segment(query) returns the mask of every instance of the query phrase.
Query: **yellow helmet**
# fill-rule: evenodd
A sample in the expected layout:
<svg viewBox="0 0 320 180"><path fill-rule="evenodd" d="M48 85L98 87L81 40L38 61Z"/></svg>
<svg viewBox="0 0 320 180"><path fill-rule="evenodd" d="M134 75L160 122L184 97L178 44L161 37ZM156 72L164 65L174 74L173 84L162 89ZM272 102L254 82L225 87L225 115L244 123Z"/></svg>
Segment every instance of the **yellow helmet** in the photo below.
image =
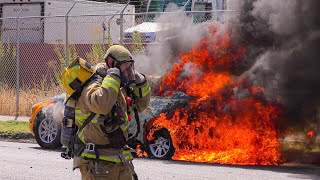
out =
<svg viewBox="0 0 320 180"><path fill-rule="evenodd" d="M94 73L95 71L95 67L90 64L90 63L83 59L78 57L64 70L61 76L61 79L62 85L66 91L67 95L67 99L76 92L81 93L83 86L90 78Z"/></svg>

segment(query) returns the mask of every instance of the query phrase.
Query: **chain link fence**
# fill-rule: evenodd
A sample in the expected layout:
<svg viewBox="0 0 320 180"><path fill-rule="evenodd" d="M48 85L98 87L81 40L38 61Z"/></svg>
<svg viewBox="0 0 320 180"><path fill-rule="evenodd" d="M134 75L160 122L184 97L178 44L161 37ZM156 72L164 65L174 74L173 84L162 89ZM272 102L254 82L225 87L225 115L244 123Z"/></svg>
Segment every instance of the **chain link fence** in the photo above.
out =
<svg viewBox="0 0 320 180"><path fill-rule="evenodd" d="M31 109L32 105L38 102L63 93L63 89L60 85L60 76L63 70L75 57L79 56L94 64L103 61L103 57L108 47L113 44L123 44L135 55L142 53L147 55L148 47L155 47L159 46L179 33L179 29L172 20L178 20L172 17L183 17L187 19L192 23L197 24L205 23L216 21L225 22L232 13L225 11L182 12L152 13L127 13L125 11L116 13L104 15L83 15L53 16L25 17L3 18L0 19L1 30L0 45L0 114L21 116L22 115L31 115ZM180 23L184 24L184 19L182 18Z"/></svg>

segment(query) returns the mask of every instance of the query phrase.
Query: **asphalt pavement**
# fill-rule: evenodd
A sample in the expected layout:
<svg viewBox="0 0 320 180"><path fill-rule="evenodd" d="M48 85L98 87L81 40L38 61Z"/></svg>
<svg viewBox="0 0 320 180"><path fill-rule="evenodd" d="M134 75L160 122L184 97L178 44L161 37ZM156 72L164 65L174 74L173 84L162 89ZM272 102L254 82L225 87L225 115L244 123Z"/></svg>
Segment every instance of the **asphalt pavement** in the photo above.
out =
<svg viewBox="0 0 320 180"><path fill-rule="evenodd" d="M303 179L320 180L320 167L301 165L292 163L279 166L248 166L226 165L201 163L197 163L177 161L158 160L143 158L137 158L132 161L140 180L161 180L165 179L190 180L230 180L246 180L250 179L269 180L290 180ZM43 150L39 145L31 143L21 143L0 141L0 164L1 168L0 175L0 180L55 180L63 179L76 180L81 178L79 170L72 171L72 160L66 160L60 157L61 150Z"/></svg>

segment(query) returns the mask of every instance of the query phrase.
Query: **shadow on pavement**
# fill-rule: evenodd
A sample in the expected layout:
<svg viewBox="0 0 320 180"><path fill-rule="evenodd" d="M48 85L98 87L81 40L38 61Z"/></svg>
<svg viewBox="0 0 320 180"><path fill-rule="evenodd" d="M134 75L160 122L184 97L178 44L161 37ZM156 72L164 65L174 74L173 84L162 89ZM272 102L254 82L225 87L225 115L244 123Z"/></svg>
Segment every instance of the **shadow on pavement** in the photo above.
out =
<svg viewBox="0 0 320 180"><path fill-rule="evenodd" d="M219 167L228 167L233 168L248 169L266 171L271 171L279 173L287 173L291 174L288 177L303 179L313 179L320 180L320 166L313 165L309 164L301 164L298 162L285 163L277 166L268 166L240 165L230 165L220 164L200 163L195 162L175 161L164 161L164 163L169 164L189 165L193 165Z"/></svg>
<svg viewBox="0 0 320 180"><path fill-rule="evenodd" d="M291 163L289 164L285 164L278 166L239 166L235 168L251 169L256 170L271 171L275 172L286 173L294 174L297 175L292 177L311 179L320 179L320 167L312 165L307 165L295 164Z"/></svg>
<svg viewBox="0 0 320 180"><path fill-rule="evenodd" d="M43 149L43 148L39 146L40 147L29 147L36 150L47 151L61 152L65 152L66 149L64 147L55 149Z"/></svg>

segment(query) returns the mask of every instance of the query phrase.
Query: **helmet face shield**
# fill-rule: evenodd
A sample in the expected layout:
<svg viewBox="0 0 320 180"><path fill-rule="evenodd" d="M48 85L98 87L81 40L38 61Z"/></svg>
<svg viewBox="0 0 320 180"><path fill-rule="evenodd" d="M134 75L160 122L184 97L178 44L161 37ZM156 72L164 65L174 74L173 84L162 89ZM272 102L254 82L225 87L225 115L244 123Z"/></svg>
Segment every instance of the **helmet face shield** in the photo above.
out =
<svg viewBox="0 0 320 180"><path fill-rule="evenodd" d="M110 56L107 56L106 60L105 58L106 64L108 67L109 68L114 68L115 66L116 57L115 59L112 55L108 55Z"/></svg>
<svg viewBox="0 0 320 180"><path fill-rule="evenodd" d="M124 47L120 45L112 45L107 51L105 55L104 59L108 68L117 68L120 70L121 76L121 80L122 86L130 86L135 83L135 81L134 60L132 59L132 55L129 50Z"/></svg>

